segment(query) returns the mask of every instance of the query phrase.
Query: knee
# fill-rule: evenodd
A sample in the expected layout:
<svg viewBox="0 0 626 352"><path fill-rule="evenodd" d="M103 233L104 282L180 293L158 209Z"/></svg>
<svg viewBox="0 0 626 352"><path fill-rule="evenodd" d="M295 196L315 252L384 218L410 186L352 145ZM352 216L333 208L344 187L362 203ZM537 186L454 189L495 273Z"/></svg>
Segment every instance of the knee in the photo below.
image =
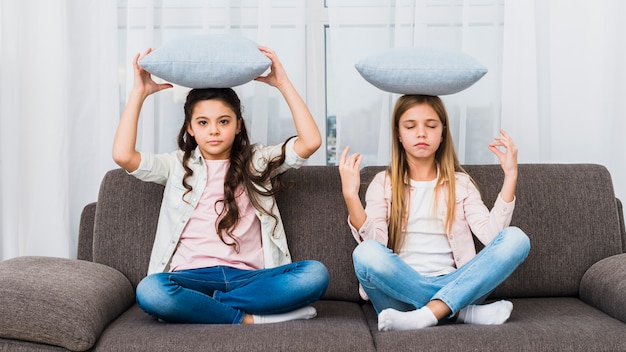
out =
<svg viewBox="0 0 626 352"><path fill-rule="evenodd" d="M367 272L377 273L383 275L391 268L391 264L386 259L391 251L383 244L374 240L368 240L360 243L353 252L353 262L356 274L361 279L363 279Z"/></svg>
<svg viewBox="0 0 626 352"><path fill-rule="evenodd" d="M370 263L372 258L375 258L380 256L379 254L382 249L386 249L383 244L377 241L373 240L367 240L360 243L354 250L352 256L355 267L364 265Z"/></svg>
<svg viewBox="0 0 626 352"><path fill-rule="evenodd" d="M168 300L169 296L165 290L162 279L159 274L152 274L154 275L149 275L140 281L136 289L136 300L139 307L145 312L152 315L158 315L158 312Z"/></svg>
<svg viewBox="0 0 626 352"><path fill-rule="evenodd" d="M325 291L328 286L330 282L330 275L328 270L326 266L322 263L318 261L314 260L307 260L300 263L305 266L304 270L307 274L307 282L322 291Z"/></svg>
<svg viewBox="0 0 626 352"><path fill-rule="evenodd" d="M530 239L522 230L517 227L512 226L507 228L503 232L503 240L507 243L507 247L510 250L511 254L517 254L522 261L528 256L530 249Z"/></svg>

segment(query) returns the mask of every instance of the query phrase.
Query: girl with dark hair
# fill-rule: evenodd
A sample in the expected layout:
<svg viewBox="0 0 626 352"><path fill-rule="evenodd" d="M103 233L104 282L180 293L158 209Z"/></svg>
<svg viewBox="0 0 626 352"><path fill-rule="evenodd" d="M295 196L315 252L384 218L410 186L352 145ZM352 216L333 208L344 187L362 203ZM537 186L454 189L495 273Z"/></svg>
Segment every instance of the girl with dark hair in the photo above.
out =
<svg viewBox="0 0 626 352"><path fill-rule="evenodd" d="M530 248L529 239L522 230L509 226L514 208L517 177L517 147L504 130L488 147L499 159L504 175L503 186L491 212L485 205L473 180L460 165L455 153L445 106L438 96L406 95L399 98L395 106L392 119L392 153L389 167L375 176L366 191L366 208L362 206L359 196L361 156L358 152L348 157L349 147L345 148L340 158L339 170L342 181L342 191L349 214L348 222L354 236L359 244L352 254L355 271L361 286L361 296L371 301L378 315L378 329L382 331L417 329L437 325L439 321L445 319L464 323L490 325L504 323L509 317L513 307L511 302L503 300L481 305L487 296L525 260ZM476 254L472 233L487 247Z"/></svg>
<svg viewBox="0 0 626 352"><path fill-rule="evenodd" d="M155 155L135 150L139 114L142 104L149 95L173 86L154 82L149 74L138 65L140 54L136 55L133 62L135 79L133 89L119 123L113 146L113 158L118 165L140 180L159 183L165 186L158 224L147 276L137 285L136 298L141 309L165 322L179 323L250 324L279 322L297 319L309 319L316 316L316 309L309 305L321 297L330 282L326 266L316 261L291 261L281 217L274 198L279 186L278 175L291 168L299 168L321 145L321 135L309 110L288 78L276 54L267 47L259 47L260 51L272 61L270 74L255 79L277 88L285 99L291 111L298 136L275 146L263 146L250 143L237 94L230 88L193 89L188 94L184 109L185 119L178 136L179 151Z"/></svg>

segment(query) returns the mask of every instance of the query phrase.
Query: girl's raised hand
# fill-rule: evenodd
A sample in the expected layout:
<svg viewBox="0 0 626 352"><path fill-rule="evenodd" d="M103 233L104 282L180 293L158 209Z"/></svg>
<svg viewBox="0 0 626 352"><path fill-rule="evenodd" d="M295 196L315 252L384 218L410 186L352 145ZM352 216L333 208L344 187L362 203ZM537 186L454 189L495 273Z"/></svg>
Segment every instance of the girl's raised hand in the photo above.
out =
<svg viewBox="0 0 626 352"><path fill-rule="evenodd" d="M348 153L350 148L348 145L342 153L340 157L339 167L339 171L342 183L342 191L345 198L358 197L360 186L360 167L362 160L362 156L360 153L356 153L348 157Z"/></svg>
<svg viewBox="0 0 626 352"><path fill-rule="evenodd" d="M261 46L260 45L259 49L263 54L271 60L271 64L270 71L266 76L259 76L254 80L265 83L278 88L285 83L289 82L286 72L276 54L273 50L267 47Z"/></svg>
<svg viewBox="0 0 626 352"><path fill-rule="evenodd" d="M517 175L518 166L517 159L518 150L517 147L511 138L504 130L500 130L501 136L494 137L495 141L489 144L489 148L498 158L505 175ZM504 152L499 148L503 148L506 150Z"/></svg>
<svg viewBox="0 0 626 352"><path fill-rule="evenodd" d="M132 89L145 96L155 93L161 90L174 87L168 83L159 84L153 81L151 74L140 67L138 63L140 59L144 57L149 54L153 50L149 48L142 54L136 54L133 60L134 76L134 88Z"/></svg>

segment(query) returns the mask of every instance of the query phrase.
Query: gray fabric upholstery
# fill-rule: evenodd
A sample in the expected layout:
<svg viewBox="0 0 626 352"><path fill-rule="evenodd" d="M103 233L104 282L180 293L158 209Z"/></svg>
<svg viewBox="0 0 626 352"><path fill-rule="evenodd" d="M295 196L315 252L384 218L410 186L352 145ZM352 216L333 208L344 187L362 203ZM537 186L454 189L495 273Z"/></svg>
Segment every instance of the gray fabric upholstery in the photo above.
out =
<svg viewBox="0 0 626 352"><path fill-rule="evenodd" d="M373 336L378 351L400 352L405 351L482 351L532 352L541 351L626 351L626 324L611 317L573 297L531 298L512 299L514 309L510 318L504 325L490 326L459 324L441 325L425 329L406 332L378 332L376 328L377 320L373 309L369 304L364 307Z"/></svg>
<svg viewBox="0 0 626 352"><path fill-rule="evenodd" d="M0 338L17 339L61 346L73 351L84 351L93 346L106 326L128 308L134 300L133 290L127 279L120 273L110 267L90 262L60 258L38 257L20 257L0 262L0 300Z"/></svg>
<svg viewBox="0 0 626 352"><path fill-rule="evenodd" d="M492 298L509 298L515 305L509 322L499 326L479 326L451 324L415 331L381 333L377 331L376 315L369 303L361 305L350 254L356 245L349 231L337 167L306 166L280 176L286 187L277 195L293 260L314 259L323 262L331 273L331 283L322 300L315 303L319 316L311 320L253 326L167 324L158 322L132 304L133 288L145 276L155 233L163 186L139 181L120 169L109 171L102 182L98 202L85 207L80 224L79 257L99 263L92 267L81 261L50 266L60 268L53 276L79 285L53 297L64 297L72 309L54 314L75 317L52 328L46 315L24 317L22 310L23 302L43 302L52 288L59 288L57 280L35 279L48 270L47 261L39 259L27 265L0 262L0 319L13 315L34 323L24 331L35 334L34 324L44 324L40 332L68 339L67 329L92 316L91 329L84 323L74 333L93 331L96 340L93 351L135 351L208 350L231 351L267 350L276 351L451 351L626 351L626 257L626 234L621 204L615 197L609 172L602 166L581 164L521 164L513 224L523 229L531 239L531 254L515 273L492 293ZM499 165L467 165L466 169L476 181L486 204L491 207L497 195L503 178ZM21 351L55 351L63 348L29 341L0 334L0 350ZM367 167L362 170L361 199L372 177L385 167ZM101 308L95 312L84 305L69 302L84 302L88 299L96 300ZM107 309L114 291L125 298L114 299L114 308ZM114 274L100 271L103 267L104 263ZM28 277L22 282L15 281L21 276ZM9 328L0 321L0 329Z"/></svg>
<svg viewBox="0 0 626 352"><path fill-rule="evenodd" d="M524 297L577 296L581 278L591 265L601 259L622 252L621 229L610 175L604 166L573 164L521 164L519 168L518 184L516 194L516 205L511 225L519 227L527 233L531 241L531 251L525 262L502 284L493 292L492 297ZM468 165L464 167L476 182L486 205L491 208L500 190L503 176L500 165ZM372 177L384 167L367 167L363 169L362 195Z"/></svg>
<svg viewBox="0 0 626 352"><path fill-rule="evenodd" d="M626 253L626 227L625 223L626 223L625 215L623 211L623 206L622 202L618 199L616 197L616 200L618 211L619 216L618 217L620 221L620 225L622 236L622 251Z"/></svg>
<svg viewBox="0 0 626 352"><path fill-rule="evenodd" d="M86 205L83 209L81 216L79 227L79 233L77 253L77 259L89 261L93 261L93 234L95 219L96 202L94 202Z"/></svg>
<svg viewBox="0 0 626 352"><path fill-rule="evenodd" d="M116 169L107 173L102 182L98 198L96 209L93 239L93 261L111 267L123 273L135 288L147 272L151 249L153 244L163 190L163 186L138 180L121 169Z"/></svg>
<svg viewBox="0 0 626 352"><path fill-rule="evenodd" d="M580 298L584 301L600 309L604 312L622 321L626 322L626 254L622 254L606 258L594 264L585 274L582 279L580 286Z"/></svg>
<svg viewBox="0 0 626 352"><path fill-rule="evenodd" d="M371 340L371 336L360 306L356 303L336 301L320 301L313 304L319 313L315 319L293 321L284 323L253 325L220 325L174 324L161 323L143 313L136 305L114 322L103 334L93 351L109 351L120 350L121 345L126 352L193 351L245 352L250 351L326 351L366 352L375 350Z"/></svg>
<svg viewBox="0 0 626 352"><path fill-rule="evenodd" d="M355 275L351 257L351 253L356 246L347 223L348 214L341 193L340 178L337 168L331 168L320 166L305 167L305 173L300 170L290 170L282 175L281 180L285 185L282 191L276 199L283 218L289 246L293 260L315 259L325 264L330 274L330 284L323 298L354 301L359 301L358 282Z"/></svg>

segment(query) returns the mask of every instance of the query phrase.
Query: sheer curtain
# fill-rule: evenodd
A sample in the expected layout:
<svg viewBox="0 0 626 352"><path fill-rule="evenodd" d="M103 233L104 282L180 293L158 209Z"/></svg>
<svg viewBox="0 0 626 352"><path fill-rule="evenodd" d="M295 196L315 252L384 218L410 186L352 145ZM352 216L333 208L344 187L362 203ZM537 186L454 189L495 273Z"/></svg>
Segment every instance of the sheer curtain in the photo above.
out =
<svg viewBox="0 0 626 352"><path fill-rule="evenodd" d="M54 1L44 0L14 1L2 0L0 5L0 260L23 255L75 256L80 211L84 205L95 200L99 183L105 170L112 168L110 143L118 116L116 15L115 3L93 0Z"/></svg>
<svg viewBox="0 0 626 352"><path fill-rule="evenodd" d="M502 102L502 127L515 132L520 149L520 162L573 163L595 163L605 165L611 173L617 197L626 202L626 93L626 40L626 3L620 0L582 1L553 0L547 1L509 1L506 7L503 61Z"/></svg>

